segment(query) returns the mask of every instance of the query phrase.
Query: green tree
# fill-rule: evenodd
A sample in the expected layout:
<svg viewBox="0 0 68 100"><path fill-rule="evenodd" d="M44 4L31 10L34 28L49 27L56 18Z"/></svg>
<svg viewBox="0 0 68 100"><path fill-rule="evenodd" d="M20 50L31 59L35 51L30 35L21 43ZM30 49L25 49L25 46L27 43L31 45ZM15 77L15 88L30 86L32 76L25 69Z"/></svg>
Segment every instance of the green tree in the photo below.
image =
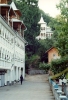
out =
<svg viewBox="0 0 68 100"><path fill-rule="evenodd" d="M68 0L61 0L59 5L57 5L57 8L60 10L61 14L61 16L62 14L65 19L66 21L68 18Z"/></svg>
<svg viewBox="0 0 68 100"><path fill-rule="evenodd" d="M58 37L59 31L57 31L61 28L56 26L61 26L61 22L63 22L59 20L61 19L62 20L60 15L55 18L52 18L48 25L50 26L53 32L52 38L54 42L54 46L56 42Z"/></svg>
<svg viewBox="0 0 68 100"><path fill-rule="evenodd" d="M41 40L39 41L40 45L40 48L38 49L38 53L40 57L41 62L45 61L45 52L49 49L54 46L54 43L52 39L50 39L46 38L45 40Z"/></svg>
<svg viewBox="0 0 68 100"><path fill-rule="evenodd" d="M44 20L47 24L48 26L49 22L54 18L50 17L50 15L41 10L40 11Z"/></svg>
<svg viewBox="0 0 68 100"><path fill-rule="evenodd" d="M56 45L58 49L61 56L64 56L68 54L68 5L67 7L68 3L68 0L61 0L59 5L57 6L60 10L61 12L61 16L59 20L58 21L59 23L57 27L56 28L58 35L58 37Z"/></svg>
<svg viewBox="0 0 68 100"><path fill-rule="evenodd" d="M49 21L50 23L51 17L48 17L50 16L46 14L41 10L39 9L38 4L38 0L16 0L18 1L15 0L15 3L18 9L20 9L20 10L22 14L21 19L21 21L22 19L25 24L27 28L27 31L25 31L25 36L24 34L26 41L27 39L28 45L26 47L26 66L30 66L32 64L31 60L32 62L32 59L36 57L36 58L38 57L33 55L37 55L42 58L42 57L47 49L49 49L53 44L52 40L49 40L47 39L43 41L39 41L34 38L38 35L39 35L40 31L40 25L39 27L38 23L41 17L41 13L44 19L44 21L46 21L48 25ZM38 63L40 60L37 60Z"/></svg>
<svg viewBox="0 0 68 100"><path fill-rule="evenodd" d="M27 51L30 55L31 53L30 57L33 53L34 54L36 50L37 52L38 43L39 42L35 40L35 37L38 35L39 31L39 27L38 22L40 19L40 11L38 5L38 0L19 0L21 1L16 1L16 4L17 6L20 10L22 14L21 20L22 18L23 20L23 21L25 24L27 28L27 31L25 31L25 38L28 42L28 46L26 46L26 53Z"/></svg>

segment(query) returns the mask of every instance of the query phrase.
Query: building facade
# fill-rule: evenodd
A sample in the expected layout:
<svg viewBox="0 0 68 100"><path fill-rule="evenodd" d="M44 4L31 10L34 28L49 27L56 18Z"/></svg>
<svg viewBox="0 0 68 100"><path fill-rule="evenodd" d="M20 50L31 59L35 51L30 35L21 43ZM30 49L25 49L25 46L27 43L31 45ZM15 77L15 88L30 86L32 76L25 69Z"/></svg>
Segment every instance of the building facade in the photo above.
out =
<svg viewBox="0 0 68 100"><path fill-rule="evenodd" d="M60 56L58 52L57 48L53 47L46 51L47 55L48 53L48 63L49 63L53 60L61 58L60 57Z"/></svg>
<svg viewBox="0 0 68 100"><path fill-rule="evenodd" d="M51 39L51 37L53 33L54 32L52 32L50 27L48 27L46 21L45 23L42 16L40 20L38 23L39 25L40 23L40 32L39 36L36 37L37 41L38 40L42 39L43 40L47 38Z"/></svg>
<svg viewBox="0 0 68 100"><path fill-rule="evenodd" d="M25 46L27 42L26 41L24 38L24 31L26 30L26 26L24 25L23 21L20 20L21 12L20 13L19 9L17 9L13 1L10 6L9 4L8 6L8 1L11 1L9 0L0 0L0 86L2 86L14 83L15 82L20 80L20 76L22 73L24 79L25 77Z"/></svg>

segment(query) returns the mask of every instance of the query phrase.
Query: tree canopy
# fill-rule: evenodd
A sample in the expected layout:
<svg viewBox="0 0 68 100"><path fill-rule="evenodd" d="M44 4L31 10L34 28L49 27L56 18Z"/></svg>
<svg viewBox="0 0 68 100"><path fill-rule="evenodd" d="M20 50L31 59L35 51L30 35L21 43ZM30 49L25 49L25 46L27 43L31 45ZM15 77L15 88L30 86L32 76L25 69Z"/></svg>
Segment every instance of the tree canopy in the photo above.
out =
<svg viewBox="0 0 68 100"><path fill-rule="evenodd" d="M57 17L58 24L59 23L57 27L56 28L58 35L58 37L56 45L59 51L61 56L64 56L68 54L68 27L67 29L68 25L68 5L67 7L68 3L68 0L61 0L59 5L57 7L60 9L61 13L61 17L60 15L58 19Z"/></svg>
<svg viewBox="0 0 68 100"><path fill-rule="evenodd" d="M63 72L65 71L68 72L68 68L67 70L68 66L67 61L68 63L67 58L68 60L68 0L61 0L59 4L58 6L57 4L58 9L60 9L61 15L57 16L55 19L56 19L56 23L52 24L54 21L54 20L52 22L48 23L53 27L54 31L54 32L58 33L56 35L55 47L56 46L59 51L61 58L57 60L52 61L51 64L51 69L52 69L54 73L60 73L55 75L57 76L53 77L54 78L55 78L61 75L62 74L67 74Z"/></svg>
<svg viewBox="0 0 68 100"><path fill-rule="evenodd" d="M47 24L49 24L49 23L52 19L49 15L44 13L43 11L39 9L38 4L38 0L15 0L15 3L17 7L21 12L22 14L21 19L21 21L22 19L25 24L27 28L27 31L25 31L25 35L24 36L28 43L28 45L26 47L26 61L28 64L28 61L32 59L31 56L34 57L35 54L36 56L35 57L39 56L40 59L42 59L42 57L47 49L49 49L53 44L52 40L48 40L48 39L41 41L36 40L36 35L37 37L40 33L40 27L38 23L41 17L41 13L45 22L46 21Z"/></svg>
<svg viewBox="0 0 68 100"><path fill-rule="evenodd" d="M27 31L25 31L25 35L24 35L26 40L28 41L28 46L26 47L26 51L29 52L31 52L31 54L34 54L36 50L38 45L39 45L37 41L36 42L35 37L38 35L39 31L39 27L38 22L40 19L40 11L38 5L38 1L36 0L22 0L20 1L16 1L16 4L17 6L20 10L22 14L22 17L21 18L25 24L27 28Z"/></svg>

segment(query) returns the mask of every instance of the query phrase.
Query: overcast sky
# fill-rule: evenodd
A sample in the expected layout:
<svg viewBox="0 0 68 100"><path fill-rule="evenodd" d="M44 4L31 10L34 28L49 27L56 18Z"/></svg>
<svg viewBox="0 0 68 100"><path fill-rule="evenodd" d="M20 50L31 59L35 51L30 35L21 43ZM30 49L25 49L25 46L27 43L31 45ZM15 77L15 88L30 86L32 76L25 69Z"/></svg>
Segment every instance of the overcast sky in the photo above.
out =
<svg viewBox="0 0 68 100"><path fill-rule="evenodd" d="M46 14L47 12L50 16L54 17L59 14L60 11L56 8L56 4L59 4L60 0L39 0L39 3L38 4L40 9L42 9Z"/></svg>

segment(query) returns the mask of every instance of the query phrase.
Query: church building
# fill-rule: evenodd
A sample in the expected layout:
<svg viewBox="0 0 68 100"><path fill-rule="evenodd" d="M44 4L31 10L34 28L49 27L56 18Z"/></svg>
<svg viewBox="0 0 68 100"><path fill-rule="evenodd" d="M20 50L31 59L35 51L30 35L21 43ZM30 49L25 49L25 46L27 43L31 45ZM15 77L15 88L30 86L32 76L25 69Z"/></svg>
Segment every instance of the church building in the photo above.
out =
<svg viewBox="0 0 68 100"><path fill-rule="evenodd" d="M37 23L40 24L40 32L39 36L36 37L37 41L38 40L42 39L43 40L47 38L51 39L53 32L52 32L50 27L48 27L46 22L44 22L42 15L41 18L39 22Z"/></svg>

